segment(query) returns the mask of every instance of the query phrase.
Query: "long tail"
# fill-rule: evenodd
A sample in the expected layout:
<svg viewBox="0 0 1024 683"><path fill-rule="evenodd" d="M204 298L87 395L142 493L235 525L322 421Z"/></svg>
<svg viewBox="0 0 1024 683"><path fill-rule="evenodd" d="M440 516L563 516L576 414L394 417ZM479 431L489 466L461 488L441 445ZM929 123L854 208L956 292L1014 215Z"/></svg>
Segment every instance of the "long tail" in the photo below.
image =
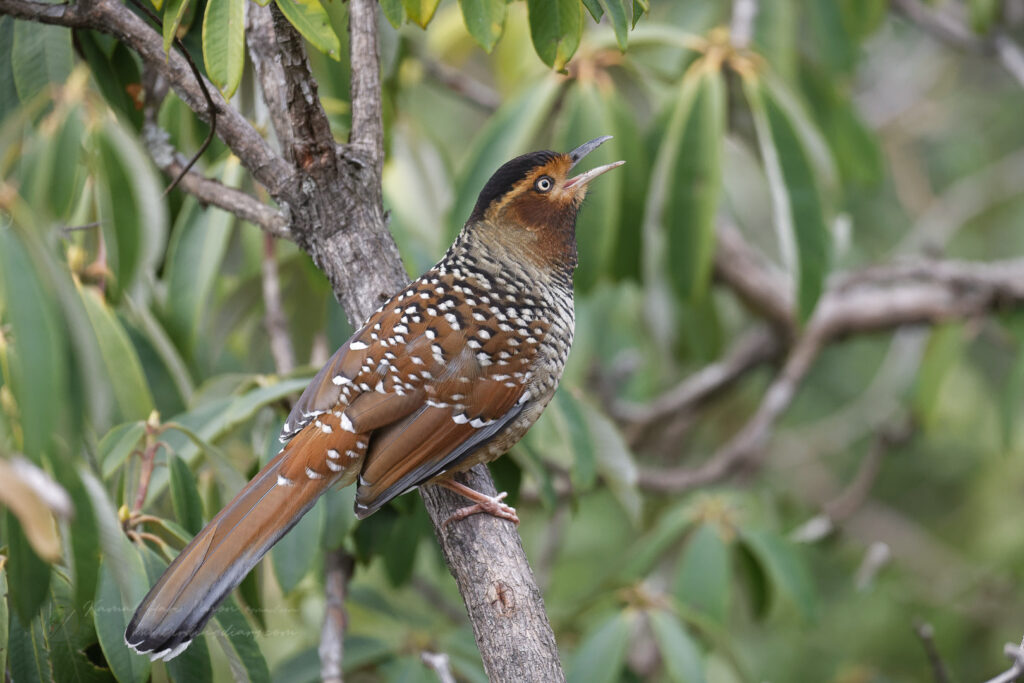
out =
<svg viewBox="0 0 1024 683"><path fill-rule="evenodd" d="M348 485L357 477L366 446L355 434L336 430L309 428L298 435L219 513L203 528L175 559L138 607L125 632L125 642L139 654L149 654L152 659L169 659L179 654L204 627L217 607L279 539L296 524L326 490L336 484Z"/></svg>

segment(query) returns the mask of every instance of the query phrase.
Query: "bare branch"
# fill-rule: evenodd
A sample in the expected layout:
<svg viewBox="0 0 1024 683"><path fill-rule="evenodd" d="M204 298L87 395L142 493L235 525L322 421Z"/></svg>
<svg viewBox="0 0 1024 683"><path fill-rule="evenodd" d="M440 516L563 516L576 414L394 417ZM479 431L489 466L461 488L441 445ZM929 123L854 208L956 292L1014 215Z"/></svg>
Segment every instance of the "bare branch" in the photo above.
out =
<svg viewBox="0 0 1024 683"><path fill-rule="evenodd" d="M277 373L283 375L292 371L296 364L294 349L288 331L281 300L279 274L275 251L276 243L271 235L264 235L264 251L262 261L262 290L265 310L264 323L268 335Z"/></svg>
<svg viewBox="0 0 1024 683"><path fill-rule="evenodd" d="M377 2L373 0L349 0L349 27L351 66L351 104L352 126L349 144L370 162L379 178L383 161L383 128L380 97L381 89L377 34Z"/></svg>
<svg viewBox="0 0 1024 683"><path fill-rule="evenodd" d="M192 171L182 174L186 163L183 156L171 145L169 134L158 126L157 119L160 105L166 95L168 86L166 79L147 63L142 74L145 95L144 120L141 137L147 150L157 167L172 177L179 178L178 184L182 189L196 197L202 204L216 206L258 226L271 235L285 239L292 239L285 217L280 212L238 189L228 187L216 180L207 178L198 172Z"/></svg>
<svg viewBox="0 0 1024 683"><path fill-rule="evenodd" d="M657 422L684 413L692 412L717 395L726 390L753 368L777 358L784 349L777 335L762 326L741 337L726 353L722 360L709 364L648 403L642 404L619 400L609 404L609 412L612 417L639 429L644 429Z"/></svg>
<svg viewBox="0 0 1024 683"><path fill-rule="evenodd" d="M208 120L206 100L189 66L182 56L173 50L170 54L164 52L162 36L123 5L113 0L93 0L87 4L55 5L29 0L0 0L0 14L8 14L15 17L77 28L89 28L115 36L140 55L143 61L165 77L178 95L201 119ZM292 187L295 176L293 169L271 150L266 142L240 113L228 106L218 91L208 84L214 102L218 110L218 135L232 150L258 181L276 198L282 196Z"/></svg>
<svg viewBox="0 0 1024 683"><path fill-rule="evenodd" d="M434 653L425 651L421 653L421 661L429 668L437 674L440 683L455 683L456 680L451 669L449 656L445 653Z"/></svg>
<svg viewBox="0 0 1024 683"><path fill-rule="evenodd" d="M668 470L640 470L639 484L651 491L679 492L720 480L747 466L756 466L766 454L764 447L777 420L789 406L800 384L825 343L845 335L886 330L905 325L949 321L1024 306L1024 259L986 263L948 261L926 262L871 268L835 276L805 330L794 345L782 370L767 390L757 411L736 435L699 467Z"/></svg>
<svg viewBox="0 0 1024 683"><path fill-rule="evenodd" d="M718 226L714 270L715 277L732 289L741 300L755 313L766 318L789 340L795 333L796 326L794 300L786 279L772 268L768 262L750 246L736 227L723 223Z"/></svg>
<svg viewBox="0 0 1024 683"><path fill-rule="evenodd" d="M951 679L948 671L939 653L934 641L934 630L931 624L919 621L914 624L914 631L921 642L927 656L935 683L951 683Z"/></svg>
<svg viewBox="0 0 1024 683"><path fill-rule="evenodd" d="M960 6L953 4L948 4L939 9L931 9L919 0L892 0L893 6L906 17L939 40L957 49L994 56L999 63L1020 85L1024 86L1024 50L1005 35L997 32L990 40L980 37L970 29L962 13L954 14Z"/></svg>
<svg viewBox="0 0 1024 683"><path fill-rule="evenodd" d="M326 600L324 621L321 633L321 640L319 648L319 655L321 663L321 680L325 683L342 683L343 679L342 663L344 634L347 623L347 617L344 606L348 582L354 570L354 557L341 549L326 552L325 563L325 578Z"/></svg>
<svg viewBox="0 0 1024 683"><path fill-rule="evenodd" d="M996 676L984 682L987 683L1013 683L1024 675L1024 641L1019 645L1015 645L1011 643L1004 644L1004 653L1013 663L1011 668Z"/></svg>
<svg viewBox="0 0 1024 683"><path fill-rule="evenodd" d="M417 57L429 77L433 79L468 102L487 112L492 112L498 109L501 103L500 95L493 89L487 85L473 78L462 70L451 67L443 62L433 58L422 51Z"/></svg>

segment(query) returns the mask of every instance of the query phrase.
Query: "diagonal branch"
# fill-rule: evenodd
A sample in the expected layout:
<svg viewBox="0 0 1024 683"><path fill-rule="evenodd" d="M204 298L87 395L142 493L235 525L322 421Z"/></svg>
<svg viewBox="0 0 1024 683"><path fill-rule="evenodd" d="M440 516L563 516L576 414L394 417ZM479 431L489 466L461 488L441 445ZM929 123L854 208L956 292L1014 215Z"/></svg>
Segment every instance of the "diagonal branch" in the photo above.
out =
<svg viewBox="0 0 1024 683"><path fill-rule="evenodd" d="M189 66L183 57L173 50L170 54L163 51L163 38L141 18L114 0L98 0L72 5L57 5L29 0L0 0L0 13L19 18L75 28L92 29L115 36L137 52L147 65L163 75L181 99L204 121L208 120L206 100ZM232 150L258 181L277 199L284 196L292 188L295 174L292 168L273 152L267 143L242 115L226 103L215 87L207 84L219 114L217 130L219 136Z"/></svg>
<svg viewBox="0 0 1024 683"><path fill-rule="evenodd" d="M178 186L196 197L202 204L216 206L257 225L269 234L279 238L292 239L285 217L280 212L238 189L228 187L216 180L208 178L192 169L182 175L186 162L183 156L171 145L169 134L158 126L157 121L159 107L167 92L167 81L150 66L145 65L142 75L145 95L144 118L142 138L147 150L157 167L172 177L178 178Z"/></svg>

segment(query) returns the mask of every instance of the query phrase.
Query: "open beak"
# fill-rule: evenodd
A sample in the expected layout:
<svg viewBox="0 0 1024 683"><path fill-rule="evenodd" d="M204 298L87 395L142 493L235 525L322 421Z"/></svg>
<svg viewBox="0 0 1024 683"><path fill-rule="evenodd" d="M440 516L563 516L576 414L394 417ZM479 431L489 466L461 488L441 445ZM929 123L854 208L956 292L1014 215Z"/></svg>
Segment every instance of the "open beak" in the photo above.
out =
<svg viewBox="0 0 1024 683"><path fill-rule="evenodd" d="M567 189L575 187L582 188L589 184L593 179L606 172L624 164L626 161L616 161L593 169L566 181L562 188ZM589 141L578 147L568 154L572 161L572 168L589 153L606 141L612 138L612 136L603 136Z"/></svg>

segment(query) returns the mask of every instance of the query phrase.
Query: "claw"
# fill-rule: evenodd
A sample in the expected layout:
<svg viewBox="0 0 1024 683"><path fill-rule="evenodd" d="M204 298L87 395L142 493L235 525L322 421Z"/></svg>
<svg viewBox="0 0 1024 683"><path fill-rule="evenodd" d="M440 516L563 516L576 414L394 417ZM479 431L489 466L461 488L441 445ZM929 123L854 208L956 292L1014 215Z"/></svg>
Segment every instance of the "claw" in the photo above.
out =
<svg viewBox="0 0 1024 683"><path fill-rule="evenodd" d="M515 509L501 501L507 496L507 492L502 492L493 497L480 495L487 500L480 500L475 504L458 509L442 524L446 528L452 522L459 521L475 514L486 513L498 518L508 520L518 526L520 522Z"/></svg>

